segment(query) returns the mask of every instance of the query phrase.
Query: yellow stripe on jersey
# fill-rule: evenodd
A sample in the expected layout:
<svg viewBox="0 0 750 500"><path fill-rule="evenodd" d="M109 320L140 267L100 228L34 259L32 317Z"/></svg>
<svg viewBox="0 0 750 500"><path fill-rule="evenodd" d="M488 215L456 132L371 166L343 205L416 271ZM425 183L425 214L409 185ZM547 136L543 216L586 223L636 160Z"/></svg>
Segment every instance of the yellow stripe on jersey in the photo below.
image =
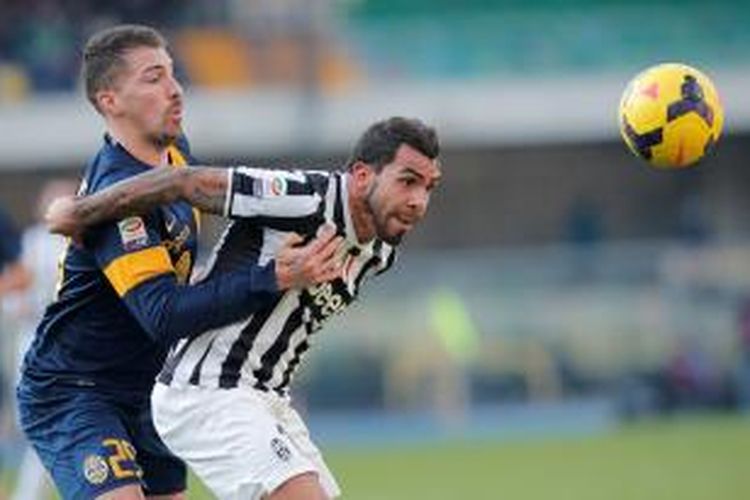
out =
<svg viewBox="0 0 750 500"><path fill-rule="evenodd" d="M167 148L170 165L177 167L182 167L187 165L187 161L181 151L176 146L172 145ZM193 207L193 212L197 230L200 231L200 212L197 208Z"/></svg>
<svg viewBox="0 0 750 500"><path fill-rule="evenodd" d="M178 167L186 166L187 162L185 158L177 146L172 145L167 148L170 165Z"/></svg>
<svg viewBox="0 0 750 500"><path fill-rule="evenodd" d="M147 280L160 275L174 272L174 268L171 262L166 247L156 246L123 255L115 259L104 269L104 273L120 297L124 295L137 286Z"/></svg>

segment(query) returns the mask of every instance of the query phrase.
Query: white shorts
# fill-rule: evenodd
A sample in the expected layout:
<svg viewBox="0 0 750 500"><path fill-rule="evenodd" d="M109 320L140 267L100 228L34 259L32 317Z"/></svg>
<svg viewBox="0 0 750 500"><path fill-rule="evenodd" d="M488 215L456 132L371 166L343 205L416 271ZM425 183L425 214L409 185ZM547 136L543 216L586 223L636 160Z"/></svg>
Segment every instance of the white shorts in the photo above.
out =
<svg viewBox="0 0 750 500"><path fill-rule="evenodd" d="M340 490L332 474L324 462L320 452L311 440L305 424L287 400L275 394L244 387L233 389L211 389L192 386L176 387L156 383L152 395L152 409L155 426L162 439L171 451L180 456L220 500L259 499L272 492L286 481L300 474L312 472L317 473L321 485L330 499L339 496Z"/></svg>

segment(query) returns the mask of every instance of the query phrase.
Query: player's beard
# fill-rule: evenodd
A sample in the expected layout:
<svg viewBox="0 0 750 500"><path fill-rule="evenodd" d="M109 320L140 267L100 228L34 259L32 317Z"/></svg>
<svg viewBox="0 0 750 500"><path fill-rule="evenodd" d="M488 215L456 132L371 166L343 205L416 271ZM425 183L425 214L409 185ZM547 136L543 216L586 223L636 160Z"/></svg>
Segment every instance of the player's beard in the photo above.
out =
<svg viewBox="0 0 750 500"><path fill-rule="evenodd" d="M371 216L375 230L376 236L388 244L394 246L400 244L405 233L390 234L388 230L388 221L391 215L380 210L374 196L374 194L377 189L378 183L376 178L365 199L366 208Z"/></svg>
<svg viewBox="0 0 750 500"><path fill-rule="evenodd" d="M182 135L182 130L181 126L176 126L176 132L168 131L168 125L165 124L160 132L154 134L150 134L149 140L158 148L162 149L170 146L175 143L179 136Z"/></svg>
<svg viewBox="0 0 750 500"><path fill-rule="evenodd" d="M174 124L170 122L173 120L173 108L170 106L162 123L161 130L157 133L152 135L150 138L153 144L160 149L168 147L175 143L179 136L183 134L181 123L181 121L176 121Z"/></svg>
<svg viewBox="0 0 750 500"><path fill-rule="evenodd" d="M170 146L175 143L179 135L170 134L170 133L163 132L159 134L155 134L150 137L151 141L156 147L160 149L164 149Z"/></svg>

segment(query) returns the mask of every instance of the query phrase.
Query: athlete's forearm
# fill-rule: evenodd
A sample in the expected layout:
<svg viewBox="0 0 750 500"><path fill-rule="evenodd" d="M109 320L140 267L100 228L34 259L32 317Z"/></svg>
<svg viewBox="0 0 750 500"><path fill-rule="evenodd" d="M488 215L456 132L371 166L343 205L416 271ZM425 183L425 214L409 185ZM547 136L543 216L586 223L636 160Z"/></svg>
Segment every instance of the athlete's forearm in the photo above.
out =
<svg viewBox="0 0 750 500"><path fill-rule="evenodd" d="M119 182L107 188L89 195L76 198L71 209L70 217L80 226L91 226L109 220L117 219L134 214L141 214L149 211L159 205L176 201L180 196L185 175L182 169L163 167L133 177Z"/></svg>
<svg viewBox="0 0 750 500"><path fill-rule="evenodd" d="M204 212L219 214L223 212L227 186L227 170L209 167L186 167L182 168L160 167L117 183L107 188L87 196L79 197L74 200L66 215L70 224L80 227L91 226L108 220L119 219L130 215L145 213L160 205L171 203L179 199L184 200Z"/></svg>
<svg viewBox="0 0 750 500"><path fill-rule="evenodd" d="M224 211L227 196L228 182L228 170L223 168L200 166L184 168L181 176L180 191L180 198L189 203L203 212L222 215Z"/></svg>

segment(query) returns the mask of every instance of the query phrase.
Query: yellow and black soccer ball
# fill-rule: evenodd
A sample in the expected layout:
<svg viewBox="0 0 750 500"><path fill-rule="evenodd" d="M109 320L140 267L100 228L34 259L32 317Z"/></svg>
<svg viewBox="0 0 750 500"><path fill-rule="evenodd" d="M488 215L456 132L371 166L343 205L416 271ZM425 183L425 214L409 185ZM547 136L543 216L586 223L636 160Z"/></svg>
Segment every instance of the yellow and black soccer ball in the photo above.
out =
<svg viewBox="0 0 750 500"><path fill-rule="evenodd" d="M695 164L715 146L721 134L724 118L723 108L715 86L705 74L687 65L675 63L666 63L651 67L640 73L629 82L620 101L619 112L620 129L623 139L634 154L658 168L682 168Z"/></svg>

